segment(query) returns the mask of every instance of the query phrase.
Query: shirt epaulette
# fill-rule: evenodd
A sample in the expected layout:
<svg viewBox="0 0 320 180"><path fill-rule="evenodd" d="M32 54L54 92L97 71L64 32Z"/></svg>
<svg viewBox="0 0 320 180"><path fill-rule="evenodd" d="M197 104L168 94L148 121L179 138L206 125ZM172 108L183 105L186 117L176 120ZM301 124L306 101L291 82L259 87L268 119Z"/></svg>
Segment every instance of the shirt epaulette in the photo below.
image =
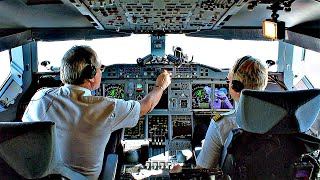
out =
<svg viewBox="0 0 320 180"><path fill-rule="evenodd" d="M217 113L216 115L215 113L215 117L214 115L212 119L216 122L217 122L222 119L224 115L222 115Z"/></svg>
<svg viewBox="0 0 320 180"><path fill-rule="evenodd" d="M224 118L222 117L233 115L235 112L235 110L231 110L231 111L224 113L220 114L218 113L214 115L212 119L216 122L220 121L220 120Z"/></svg>
<svg viewBox="0 0 320 180"><path fill-rule="evenodd" d="M224 116L227 116L235 114L236 110L232 109L234 110L229 110L231 111L223 113L220 115Z"/></svg>

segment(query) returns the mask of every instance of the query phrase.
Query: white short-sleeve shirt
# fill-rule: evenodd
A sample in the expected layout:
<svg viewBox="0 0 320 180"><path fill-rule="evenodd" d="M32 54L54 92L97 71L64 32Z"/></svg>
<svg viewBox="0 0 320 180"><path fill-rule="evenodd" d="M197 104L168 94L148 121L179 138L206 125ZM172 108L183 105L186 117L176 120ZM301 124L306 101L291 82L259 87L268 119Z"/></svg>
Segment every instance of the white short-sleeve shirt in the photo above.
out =
<svg viewBox="0 0 320 180"><path fill-rule="evenodd" d="M202 149L198 156L196 160L196 164L201 167L204 168L210 169L211 168L215 168L218 166L223 146L227 138L229 133L231 130L239 128L239 127L236 122L235 117L235 110L228 115L224 115L222 119L216 122L213 120L211 120L209 127L206 134L204 142L202 146Z"/></svg>
<svg viewBox="0 0 320 180"><path fill-rule="evenodd" d="M92 179L97 179L101 171L103 160L105 147L109 139L112 132L118 129L128 127L132 127L136 125L139 119L140 109L140 103L137 101L127 101L98 96L91 96L91 91L82 87L71 85L65 85L58 88L50 88L41 90L36 93L31 100L23 116L22 121L26 122L35 121L52 121L56 123L57 141L61 155L62 161L67 165Z"/></svg>

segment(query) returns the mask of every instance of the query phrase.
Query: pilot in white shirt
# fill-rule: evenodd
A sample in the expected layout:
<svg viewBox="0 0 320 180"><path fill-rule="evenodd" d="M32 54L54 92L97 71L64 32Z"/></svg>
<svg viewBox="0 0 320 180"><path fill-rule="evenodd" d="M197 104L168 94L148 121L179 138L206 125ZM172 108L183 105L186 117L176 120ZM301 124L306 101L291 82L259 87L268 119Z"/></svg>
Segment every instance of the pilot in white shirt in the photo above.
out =
<svg viewBox="0 0 320 180"><path fill-rule="evenodd" d="M49 88L38 91L31 100L23 116L22 121L28 122L33 121L51 121L55 122L57 135L56 139L61 154L61 158L64 164L86 176L91 179L98 179L102 169L102 165L105 148L112 132L121 128L132 127L136 125L140 117L153 110L159 101L163 92L171 84L171 77L167 71L162 72L157 78L155 84L154 89L140 101L128 101L98 96L91 96L91 91L99 88L101 83L101 78L103 70L94 50L88 46L74 46L66 52L61 62L60 73L61 80L65 85L58 88Z"/></svg>

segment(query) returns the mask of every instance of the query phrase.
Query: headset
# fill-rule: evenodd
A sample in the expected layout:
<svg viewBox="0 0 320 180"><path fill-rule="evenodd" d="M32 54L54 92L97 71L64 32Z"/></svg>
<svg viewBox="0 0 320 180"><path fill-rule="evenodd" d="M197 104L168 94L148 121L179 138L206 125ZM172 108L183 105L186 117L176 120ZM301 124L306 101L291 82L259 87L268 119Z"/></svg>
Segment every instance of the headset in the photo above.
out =
<svg viewBox="0 0 320 180"><path fill-rule="evenodd" d="M78 58L83 58L85 61L87 65L82 71L79 78L78 78L77 82L81 84L82 82L83 84L84 79L89 79L94 78L97 72L96 68L92 63L90 59L90 57L91 53L90 53L84 48L80 46L75 46L73 47L74 49L76 55L77 53Z"/></svg>
<svg viewBox="0 0 320 180"><path fill-rule="evenodd" d="M89 64L82 70L81 75L80 77L84 79L90 79L94 77L95 77L96 73L96 67L90 62L91 63L87 63Z"/></svg>
<svg viewBox="0 0 320 180"><path fill-rule="evenodd" d="M232 80L231 84L231 88L236 92L240 93L244 88L244 86L242 82L238 80ZM238 61L238 62L233 70L233 76L236 72L237 74L237 72L243 63L253 57L250 56L248 55L243 57Z"/></svg>

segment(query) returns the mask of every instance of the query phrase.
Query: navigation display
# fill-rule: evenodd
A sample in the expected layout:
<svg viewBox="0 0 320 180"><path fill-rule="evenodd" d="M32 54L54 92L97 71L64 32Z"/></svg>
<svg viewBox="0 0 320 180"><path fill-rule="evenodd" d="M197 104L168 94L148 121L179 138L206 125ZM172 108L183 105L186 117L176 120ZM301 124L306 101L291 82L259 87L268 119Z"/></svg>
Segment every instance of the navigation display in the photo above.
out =
<svg viewBox="0 0 320 180"><path fill-rule="evenodd" d="M144 139L145 137L144 128L145 130L145 118L143 115L139 120L136 126L131 128L125 128L124 137L124 139Z"/></svg>
<svg viewBox="0 0 320 180"><path fill-rule="evenodd" d="M224 109L233 109L234 105L233 106L234 102L232 99L228 89L229 88L228 86L230 85L226 84L215 84L214 102L214 108L215 110Z"/></svg>
<svg viewBox="0 0 320 180"><path fill-rule="evenodd" d="M124 99L124 94L125 96L124 89L124 84L105 84L103 85L104 89L104 96L114 98L120 99Z"/></svg>
<svg viewBox="0 0 320 180"><path fill-rule="evenodd" d="M149 132L148 138L153 139L153 141L159 141L164 142L164 138L167 139L168 137L168 116L160 115L149 115L148 122L148 134Z"/></svg>
<svg viewBox="0 0 320 180"><path fill-rule="evenodd" d="M187 115L173 115L172 118L172 126L173 130L172 139L191 139L192 137L192 123L191 116Z"/></svg>
<svg viewBox="0 0 320 180"><path fill-rule="evenodd" d="M211 109L213 108L212 97L212 85L210 84L192 84L192 108L195 109Z"/></svg>

